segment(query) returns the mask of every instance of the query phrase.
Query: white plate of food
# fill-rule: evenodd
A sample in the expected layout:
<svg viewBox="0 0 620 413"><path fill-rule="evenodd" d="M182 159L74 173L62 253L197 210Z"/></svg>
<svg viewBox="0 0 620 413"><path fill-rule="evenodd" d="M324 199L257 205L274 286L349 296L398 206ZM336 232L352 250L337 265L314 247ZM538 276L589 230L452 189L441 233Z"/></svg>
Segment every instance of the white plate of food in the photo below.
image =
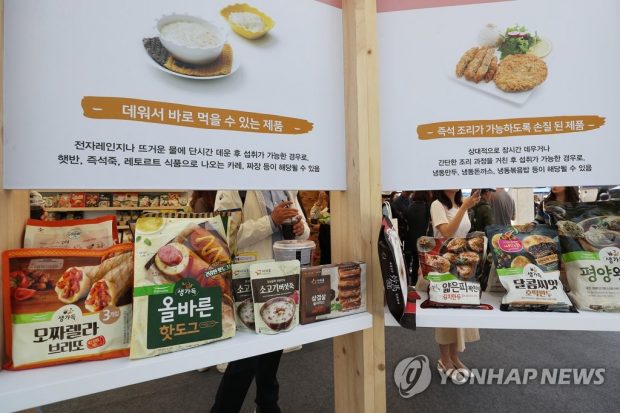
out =
<svg viewBox="0 0 620 413"><path fill-rule="evenodd" d="M524 26L515 26L507 28L504 33L500 33L495 25L487 25L479 34L479 45L467 49L458 59L456 65L449 75L456 82L513 103L521 105L528 100L535 88L544 83L548 74L548 68L543 58L551 52L552 46L549 40L541 38L536 34L529 33Z"/></svg>
<svg viewBox="0 0 620 413"><path fill-rule="evenodd" d="M234 52L230 44L226 44L231 54L230 70L228 73L216 75L206 75L182 73L179 71L172 70L164 65L170 55L170 53L161 43L157 37L143 39L143 49L149 64L164 72L168 73L175 76L198 80L207 80L218 79L229 76L236 72L240 65L239 57ZM201 69L201 66L186 65L186 69L189 68ZM178 60L173 58L173 63L183 65L183 63ZM206 65L208 66L218 63L216 62Z"/></svg>
<svg viewBox="0 0 620 413"><path fill-rule="evenodd" d="M457 83L493 96L518 105L524 104L530 97L534 90L530 90L522 92L505 92L498 88L494 81L487 82L483 80L478 83L468 80L464 77L456 77L453 71L448 76Z"/></svg>
<svg viewBox="0 0 620 413"><path fill-rule="evenodd" d="M240 61L237 56L233 52L232 62L230 72L226 74L206 76L190 75L178 72L171 70L157 62L151 55L147 49L143 48L145 52L145 55L150 65L162 71L170 74L176 76L189 79L200 80L210 80L224 78L229 76L235 73L239 69L240 65Z"/></svg>

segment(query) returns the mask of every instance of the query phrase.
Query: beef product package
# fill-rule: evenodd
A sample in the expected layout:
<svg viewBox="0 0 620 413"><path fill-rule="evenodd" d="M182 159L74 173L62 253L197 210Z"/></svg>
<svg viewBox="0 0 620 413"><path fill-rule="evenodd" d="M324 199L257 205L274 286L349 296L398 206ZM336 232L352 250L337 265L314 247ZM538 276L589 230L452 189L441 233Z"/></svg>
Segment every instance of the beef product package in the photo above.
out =
<svg viewBox="0 0 620 413"><path fill-rule="evenodd" d="M307 324L312 322L341 317L366 311L366 264L362 262L351 262L334 265L329 265L301 268L301 297L300 312L301 324Z"/></svg>
<svg viewBox="0 0 620 413"><path fill-rule="evenodd" d="M523 225L505 226L487 226L487 236L489 237L495 265L499 279L506 290L500 309L504 311L518 310L533 311L558 311L562 312L575 311L564 290L560 277L560 248L557 231L547 225L538 225L533 223Z"/></svg>
<svg viewBox="0 0 620 413"><path fill-rule="evenodd" d="M118 238L116 219L115 215L108 215L97 218L88 219L53 221L48 221L29 219L27 222L24 239L24 248L66 248L89 249L102 249L107 248L115 244Z"/></svg>
<svg viewBox="0 0 620 413"><path fill-rule="evenodd" d="M605 201L586 203L567 203L548 208L552 222L556 223L562 248L562 259L565 269L570 289L569 295L573 300L579 310L609 311L620 312L620 201Z"/></svg>
<svg viewBox="0 0 620 413"><path fill-rule="evenodd" d="M235 311L235 315L237 331L250 331L255 332L254 307L250 276L250 265L253 263L272 262L275 260L264 260L262 261L236 263L232 264L232 283Z"/></svg>
<svg viewBox="0 0 620 413"><path fill-rule="evenodd" d="M186 217L182 214L158 214L139 217L135 227L135 249L134 314L130 358L143 358L185 349L232 337L235 333L234 305L232 291L231 254L227 244L226 228L222 216L208 217Z"/></svg>
<svg viewBox="0 0 620 413"><path fill-rule="evenodd" d="M103 359L126 356L129 352L129 342L132 318L131 289L133 274L133 244L120 244L103 250L57 249L23 249L6 251L3 255L3 292L5 336L8 361L5 367L9 369L26 369L78 361Z"/></svg>
<svg viewBox="0 0 620 413"><path fill-rule="evenodd" d="M482 233L476 232L464 237L439 238L425 237L420 237L417 241L418 256L423 277L428 281L428 290L429 296L428 307L485 308L480 302L481 288L479 280L483 273L486 254L486 239Z"/></svg>
<svg viewBox="0 0 620 413"><path fill-rule="evenodd" d="M250 273L254 303L255 331L260 334L265 334L269 335L292 330L299 324L299 294L300 262L296 260L285 261L254 263L250 264Z"/></svg>
<svg viewBox="0 0 620 413"><path fill-rule="evenodd" d="M407 271L402 251L397 229L393 226L391 220L388 216L384 215L382 221L382 225L378 242L378 251L384 287L386 303L391 314L401 326L410 329L415 329L415 290L408 294Z"/></svg>

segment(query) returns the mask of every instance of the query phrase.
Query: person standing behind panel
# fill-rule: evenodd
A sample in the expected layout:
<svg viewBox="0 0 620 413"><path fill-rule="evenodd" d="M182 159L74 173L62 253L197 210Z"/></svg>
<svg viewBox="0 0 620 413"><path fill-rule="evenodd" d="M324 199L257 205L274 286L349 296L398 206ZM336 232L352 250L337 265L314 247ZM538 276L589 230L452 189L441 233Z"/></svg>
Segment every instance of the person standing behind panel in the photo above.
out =
<svg viewBox="0 0 620 413"><path fill-rule="evenodd" d="M493 211L495 225L511 226L511 220L515 220L515 202L507 191L503 188L496 188L496 191L491 202L491 207Z"/></svg>

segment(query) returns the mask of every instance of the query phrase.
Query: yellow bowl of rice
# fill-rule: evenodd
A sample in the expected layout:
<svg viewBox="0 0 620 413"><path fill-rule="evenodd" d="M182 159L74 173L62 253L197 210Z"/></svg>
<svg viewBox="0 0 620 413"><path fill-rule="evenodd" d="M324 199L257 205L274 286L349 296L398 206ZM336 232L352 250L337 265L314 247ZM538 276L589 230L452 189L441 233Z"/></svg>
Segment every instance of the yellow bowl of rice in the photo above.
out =
<svg viewBox="0 0 620 413"><path fill-rule="evenodd" d="M275 23L271 18L261 11L247 4L243 3L230 5L221 10L220 13L226 20L234 32L245 38L253 40L263 36L274 27Z"/></svg>

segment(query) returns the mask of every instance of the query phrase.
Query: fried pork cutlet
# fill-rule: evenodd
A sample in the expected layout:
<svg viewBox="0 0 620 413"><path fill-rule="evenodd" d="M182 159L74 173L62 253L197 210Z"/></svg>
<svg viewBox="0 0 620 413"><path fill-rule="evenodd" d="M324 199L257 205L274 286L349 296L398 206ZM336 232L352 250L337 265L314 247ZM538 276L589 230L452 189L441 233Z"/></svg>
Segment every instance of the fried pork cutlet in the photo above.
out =
<svg viewBox="0 0 620 413"><path fill-rule="evenodd" d="M500 63L496 74L494 80L498 88L506 92L518 92L530 90L544 82L547 76L547 67L544 61L536 56L525 54L509 55Z"/></svg>
<svg viewBox="0 0 620 413"><path fill-rule="evenodd" d="M489 48L486 53L482 62L475 74L474 79L475 82L478 83L484 78L490 68L490 64L495 54L495 48Z"/></svg>
<svg viewBox="0 0 620 413"><path fill-rule="evenodd" d="M487 83L492 80L495 76L498 66L498 60L496 56L494 56L489 66L489 69L486 74L484 79Z"/></svg>
<svg viewBox="0 0 620 413"><path fill-rule="evenodd" d="M472 47L463 54L456 66L456 77L462 77L468 65L475 56L479 49L478 47Z"/></svg>
<svg viewBox="0 0 620 413"><path fill-rule="evenodd" d="M487 48L483 47L478 50L475 56L467 66L466 71L465 69L464 75L467 80L473 81L477 72L481 65L487 53Z"/></svg>

